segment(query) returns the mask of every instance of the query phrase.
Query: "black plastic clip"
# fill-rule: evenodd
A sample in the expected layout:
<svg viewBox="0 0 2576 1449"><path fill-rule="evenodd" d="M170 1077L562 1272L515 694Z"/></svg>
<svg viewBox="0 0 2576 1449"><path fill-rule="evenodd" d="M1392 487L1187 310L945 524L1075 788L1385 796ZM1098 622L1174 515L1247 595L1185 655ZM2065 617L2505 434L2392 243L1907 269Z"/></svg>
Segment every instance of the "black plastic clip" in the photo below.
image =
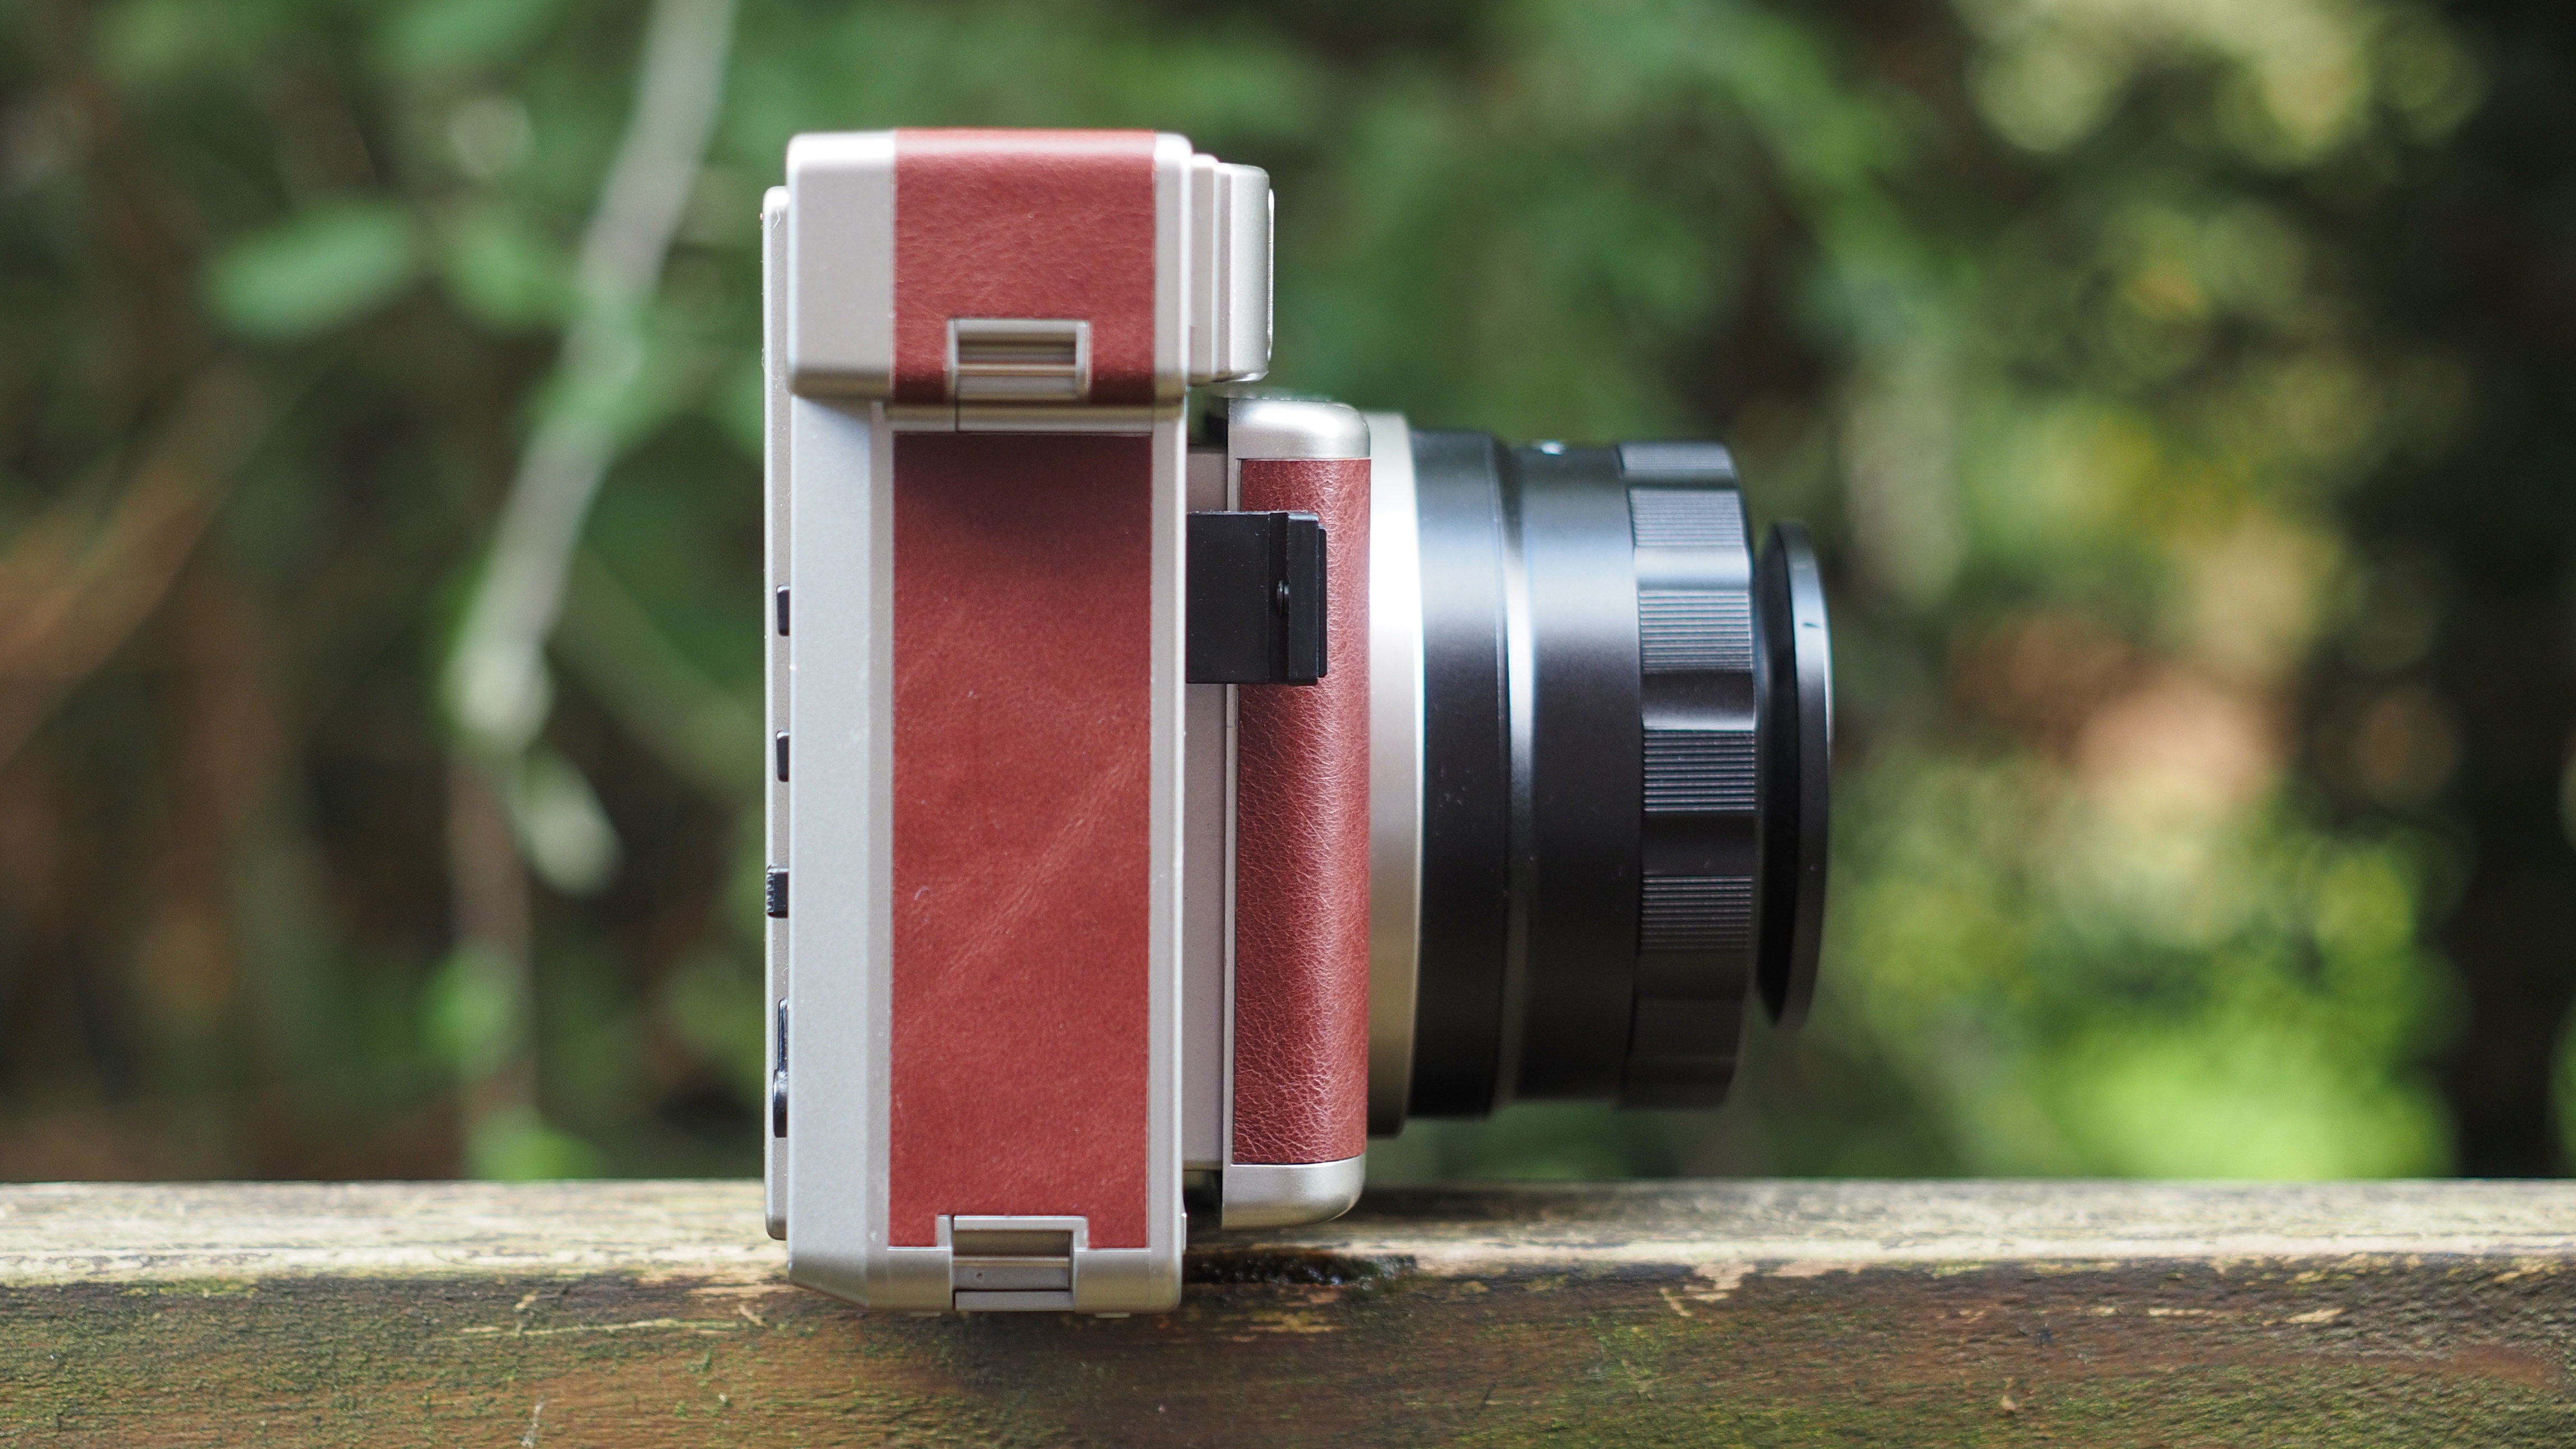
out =
<svg viewBox="0 0 2576 1449"><path fill-rule="evenodd" d="M1299 512L1199 512L1188 515L1186 681L1193 683L1260 684L1315 684L1326 671L1326 532L1315 514Z"/></svg>

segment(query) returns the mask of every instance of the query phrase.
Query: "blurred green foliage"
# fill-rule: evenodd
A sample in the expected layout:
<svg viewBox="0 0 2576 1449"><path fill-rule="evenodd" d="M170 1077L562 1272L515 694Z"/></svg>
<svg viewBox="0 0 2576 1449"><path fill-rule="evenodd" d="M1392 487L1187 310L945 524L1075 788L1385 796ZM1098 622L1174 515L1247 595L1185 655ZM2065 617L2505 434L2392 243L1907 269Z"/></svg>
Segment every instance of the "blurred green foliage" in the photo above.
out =
<svg viewBox="0 0 2576 1449"><path fill-rule="evenodd" d="M757 204L798 130L940 124L1156 126L1272 172L1279 204L1277 381L1512 437L1718 434L1737 446L1757 515L1807 517L1829 554L1841 675L1837 860L1823 992L1809 1033L1757 1033L1736 1104L1710 1117L1520 1107L1487 1124L1421 1124L1375 1151L1379 1178L1730 1171L2315 1176L2444 1173L2461 1159L2435 1065L2474 1019L2434 931L2479 867L2477 813L2450 794L2467 736L2433 669L2451 574L2371 521L2393 478L2433 490L2476 428L2474 359L2416 316L2368 251L2433 178L2466 166L2503 57L2487 19L2416 0L1960 0L1956 8L1709 0L745 2L718 132L612 409L621 450L589 522L554 645L558 702L513 818L535 873L535 1041L543 1115L476 1149L455 1102L511 1018L488 963L454 949L439 669L574 303L574 253L627 115L643 6L623 0L8 0L0 31L0 1176L750 1172L760 1067ZM2510 1086L2534 1104L2576 1077L2548 1059Z"/></svg>

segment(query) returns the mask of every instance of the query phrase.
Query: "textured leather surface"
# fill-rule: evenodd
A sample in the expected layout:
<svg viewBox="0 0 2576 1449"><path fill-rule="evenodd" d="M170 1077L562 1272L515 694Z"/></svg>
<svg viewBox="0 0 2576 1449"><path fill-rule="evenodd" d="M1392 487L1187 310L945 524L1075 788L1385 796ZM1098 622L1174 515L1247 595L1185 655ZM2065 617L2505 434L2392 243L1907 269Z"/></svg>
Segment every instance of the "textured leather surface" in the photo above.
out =
<svg viewBox="0 0 2576 1449"><path fill-rule="evenodd" d="M1086 1215L1091 1247L1146 1247L1148 1154L1152 441L1148 438L902 433L895 439L892 1066L889 1209L893 1245L932 1245L937 1214Z"/></svg>
<svg viewBox="0 0 2576 1449"><path fill-rule="evenodd" d="M1362 1153L1366 1140L1368 993L1368 616L1369 462L1360 459L1323 461L1244 460L1239 507L1249 511L1303 510L1318 514L1327 529L1327 675L1316 686L1246 686L1240 695L1233 1160L1277 1164L1337 1161Z"/></svg>
<svg viewBox="0 0 2576 1449"><path fill-rule="evenodd" d="M949 321L954 318L1078 319L1090 322L1094 404L1144 404L1153 401L1154 221L1153 133L1139 131L899 130L895 142L895 400L930 404L945 400Z"/></svg>

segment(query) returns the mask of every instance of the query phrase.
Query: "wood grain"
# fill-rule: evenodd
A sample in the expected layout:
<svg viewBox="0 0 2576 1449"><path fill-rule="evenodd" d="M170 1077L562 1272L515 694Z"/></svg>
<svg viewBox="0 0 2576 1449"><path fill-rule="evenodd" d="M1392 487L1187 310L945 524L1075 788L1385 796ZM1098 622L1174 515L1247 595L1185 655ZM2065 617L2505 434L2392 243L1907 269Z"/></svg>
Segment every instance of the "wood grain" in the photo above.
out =
<svg viewBox="0 0 2576 1449"><path fill-rule="evenodd" d="M1198 1238L1180 1311L1130 1319L872 1315L783 1284L779 1246L762 1236L756 1183L0 1186L0 1440L126 1444L1652 1444L2576 1444L2576 1187L2534 1182L2276 1187L2078 1183L1713 1183L1386 1193L1324 1229Z"/></svg>

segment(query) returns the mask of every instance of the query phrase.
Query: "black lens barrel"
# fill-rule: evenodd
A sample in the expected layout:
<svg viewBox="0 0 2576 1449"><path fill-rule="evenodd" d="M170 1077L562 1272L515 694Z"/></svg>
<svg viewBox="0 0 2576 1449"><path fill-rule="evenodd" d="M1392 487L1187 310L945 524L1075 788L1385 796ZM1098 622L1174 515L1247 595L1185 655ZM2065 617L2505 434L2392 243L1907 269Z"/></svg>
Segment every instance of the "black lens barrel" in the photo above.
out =
<svg viewBox="0 0 2576 1449"><path fill-rule="evenodd" d="M1421 580L1424 670L1418 954L1411 1114L1480 1117L1499 1105L1497 1076L1510 878L1512 768L1505 700L1507 677L1500 447L1482 433L1415 432L1413 440Z"/></svg>
<svg viewBox="0 0 2576 1449"><path fill-rule="evenodd" d="M1421 916L1411 1113L1473 1117L1520 1098L1598 1099L1645 1107L1709 1107L1726 1095L1755 983L1776 1018L1804 1011L1820 915L1829 705L1821 589L1801 530L1787 549L1778 530L1757 579L1731 458L1714 443L1504 449L1482 433L1415 432L1413 446L1422 575L1424 678Z"/></svg>

